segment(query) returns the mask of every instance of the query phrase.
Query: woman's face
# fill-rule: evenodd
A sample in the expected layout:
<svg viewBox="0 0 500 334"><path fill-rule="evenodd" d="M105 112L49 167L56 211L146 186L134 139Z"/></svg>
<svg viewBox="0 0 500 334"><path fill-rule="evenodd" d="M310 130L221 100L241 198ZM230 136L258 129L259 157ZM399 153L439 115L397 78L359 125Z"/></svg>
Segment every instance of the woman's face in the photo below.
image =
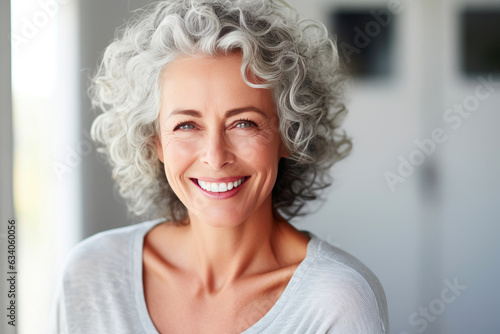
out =
<svg viewBox="0 0 500 334"><path fill-rule="evenodd" d="M276 180L279 159L286 155L279 135L277 115L270 91L266 89L251 88L243 81L240 70L242 58L240 52L217 58L187 56L179 58L167 66L162 74L161 83L160 137L156 144L160 160L164 162L166 174L169 184L188 210L190 217L196 216L198 220L213 226L236 226L251 216L271 213L271 193Z"/></svg>

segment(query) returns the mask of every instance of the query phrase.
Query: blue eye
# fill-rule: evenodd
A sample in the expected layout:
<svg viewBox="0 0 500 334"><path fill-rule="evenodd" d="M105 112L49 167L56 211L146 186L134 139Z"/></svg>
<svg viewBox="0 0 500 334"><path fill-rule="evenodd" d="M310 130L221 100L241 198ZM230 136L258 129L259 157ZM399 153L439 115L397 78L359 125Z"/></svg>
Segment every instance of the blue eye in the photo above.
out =
<svg viewBox="0 0 500 334"><path fill-rule="evenodd" d="M257 125L253 122L248 120L241 120L240 122L239 120L236 126L236 127L243 128L250 128L255 126Z"/></svg>
<svg viewBox="0 0 500 334"><path fill-rule="evenodd" d="M175 126L174 131L179 129L184 130L190 130L194 129L194 125L193 125L189 123L182 123Z"/></svg>

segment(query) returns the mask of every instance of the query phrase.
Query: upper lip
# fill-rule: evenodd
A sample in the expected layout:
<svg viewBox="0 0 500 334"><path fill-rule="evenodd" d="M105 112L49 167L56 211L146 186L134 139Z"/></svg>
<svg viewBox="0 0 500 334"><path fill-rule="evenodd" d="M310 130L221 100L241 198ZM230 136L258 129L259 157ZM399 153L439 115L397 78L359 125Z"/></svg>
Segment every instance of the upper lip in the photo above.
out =
<svg viewBox="0 0 500 334"><path fill-rule="evenodd" d="M249 178L248 177L250 176L229 176L231 177L215 178L205 177L193 178L194 180L198 180L206 182L221 183L234 182L245 177Z"/></svg>

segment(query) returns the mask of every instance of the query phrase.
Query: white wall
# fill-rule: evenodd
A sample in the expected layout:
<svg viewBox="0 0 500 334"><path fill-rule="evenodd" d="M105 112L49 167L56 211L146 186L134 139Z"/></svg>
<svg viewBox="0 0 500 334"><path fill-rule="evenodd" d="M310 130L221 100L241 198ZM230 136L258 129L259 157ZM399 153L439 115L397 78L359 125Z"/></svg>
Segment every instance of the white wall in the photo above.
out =
<svg viewBox="0 0 500 334"><path fill-rule="evenodd" d="M392 23L396 33L396 75L385 81L354 81L346 127L355 140L353 154L333 171L336 181L325 205L319 212L297 224L300 228L312 230L359 257L379 276L386 290L392 333L500 333L500 289L497 284L500 277L499 217L500 155L496 147L500 137L495 129L499 123L500 86L456 129L442 119L447 109L473 95L479 83L475 78L466 78L459 70L459 12L465 5L474 6L493 5L494 1L470 1L432 0L409 1L401 0L402 11ZM398 164L397 159L400 154L407 158L417 147L414 141L427 139L435 128L443 128L447 138L405 182L397 185L395 192L391 192L383 177L385 170L394 171ZM328 12L336 7L387 6L385 1L317 1L289 1L294 5L324 21ZM445 280L453 283L456 277L459 286L468 286L459 296L444 294L455 301L448 303L441 302L441 293L447 286ZM419 313L430 307L428 319ZM415 313L412 323L409 318Z"/></svg>

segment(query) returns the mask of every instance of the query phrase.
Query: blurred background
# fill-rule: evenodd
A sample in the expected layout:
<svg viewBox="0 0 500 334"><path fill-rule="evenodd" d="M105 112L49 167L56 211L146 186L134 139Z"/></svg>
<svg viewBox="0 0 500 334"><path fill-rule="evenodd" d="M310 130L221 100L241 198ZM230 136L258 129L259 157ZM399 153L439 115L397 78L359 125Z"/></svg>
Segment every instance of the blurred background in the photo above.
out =
<svg viewBox="0 0 500 334"><path fill-rule="evenodd" d="M335 0L290 1L300 12L324 22L337 41L340 54L353 75L348 104L350 112L344 126L355 142L352 155L333 168L334 183L323 206L314 214L292 222L298 229L307 230L355 255L374 271L384 286L388 301L391 333L402 334L425 333L500 333L500 130L500 0ZM7 221L15 217L17 231L17 327L8 326L2 314L0 333L45 333L55 283L67 252L77 242L100 231L140 222L141 218L128 216L123 202L114 191L109 169L98 155L88 133L95 113L91 110L86 89L104 48L112 40L115 30L131 16L131 11L151 2L144 0L25 0L0 2L1 162L1 226L0 237L2 278L7 276ZM0 308L5 311L8 301L6 279L1 278Z"/></svg>

